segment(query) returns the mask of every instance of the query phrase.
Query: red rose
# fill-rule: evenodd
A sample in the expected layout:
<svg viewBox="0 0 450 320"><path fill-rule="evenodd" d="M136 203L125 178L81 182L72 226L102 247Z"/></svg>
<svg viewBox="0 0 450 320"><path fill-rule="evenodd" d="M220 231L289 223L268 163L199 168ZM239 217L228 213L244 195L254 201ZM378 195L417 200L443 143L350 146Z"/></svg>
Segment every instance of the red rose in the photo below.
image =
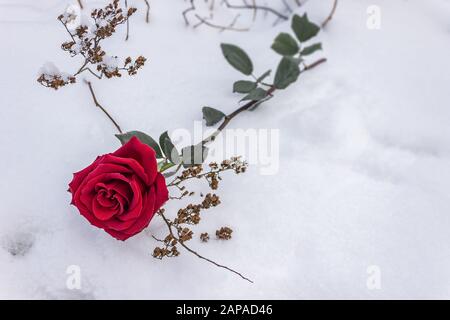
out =
<svg viewBox="0 0 450 320"><path fill-rule="evenodd" d="M69 190L72 194L72 204L76 206L82 215L93 225L103 229L118 240L125 240L146 228L156 212L168 199L168 192L163 175L157 171L157 164L155 152L151 147L140 142L137 138L133 137L132 139L115 152L98 157L92 164L83 170L74 174L73 180L69 185Z"/></svg>

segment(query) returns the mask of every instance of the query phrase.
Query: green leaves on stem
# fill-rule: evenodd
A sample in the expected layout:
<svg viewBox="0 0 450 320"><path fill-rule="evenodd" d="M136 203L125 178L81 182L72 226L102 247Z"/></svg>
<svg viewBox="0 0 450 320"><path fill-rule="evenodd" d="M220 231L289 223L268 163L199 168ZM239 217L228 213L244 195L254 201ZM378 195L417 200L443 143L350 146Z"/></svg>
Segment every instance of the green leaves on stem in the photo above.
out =
<svg viewBox="0 0 450 320"><path fill-rule="evenodd" d="M310 55L323 48L320 42L305 47L304 42L308 41L316 36L321 29L309 20L306 14L302 16L294 15L291 25L297 39L287 33L280 33L275 39L271 49L283 56L278 66L275 75L273 85L263 82L272 74L270 69L257 78L253 73L253 64L250 58L244 50L232 44L221 44L222 53L230 65L245 75L251 76L253 80L238 80L233 85L233 92L246 95L240 101L249 101L227 117L222 111L209 107L203 107L202 112L207 126L212 126L223 120L225 125L235 116L242 111L253 110L272 97L272 93L277 89L285 89L297 80L302 71L310 69L306 67L302 70L298 67L303 61L303 57ZM207 155L208 150L204 141L196 145L186 147L182 149L180 154L174 145L166 130L159 138L159 144L150 136L140 131L132 131L116 135L122 144L126 143L135 135L141 142L148 145L155 151L158 161L158 171L163 172L177 165L177 170L164 174L169 175L176 173L181 164L185 167L203 163ZM316 66L326 60L322 59L311 65ZM218 130L224 129L222 125Z"/></svg>
<svg viewBox="0 0 450 320"><path fill-rule="evenodd" d="M285 89L297 80L302 71L299 66L303 61L303 57L310 55L323 48L321 43L317 43L305 46L304 44L316 36L320 32L320 27L310 21L306 13L303 16L295 15L292 20L291 27L295 36L284 32L279 34L275 39L271 47L274 51L283 56L277 68L275 75L273 84L269 84L262 82L271 74L270 70L266 72L257 79L253 74L253 64L250 58L244 50L232 44L222 44L221 49L227 61L236 69L246 75L253 77L253 80L242 80L236 81L233 85L233 92L236 93L246 94L241 101L249 101L262 102L269 96L267 91L271 88L280 89ZM210 110L204 108L203 114L208 126L216 124L224 117L223 113L214 109Z"/></svg>
<svg viewBox="0 0 450 320"><path fill-rule="evenodd" d="M296 81L301 72L299 65L303 61L303 57L314 53L317 51L323 49L321 43L318 43L304 47L303 44L317 35L320 29L317 25L309 21L307 14L306 13L302 16L294 15L291 26L297 39L286 33L280 33L276 38L272 46L273 50L283 56L283 57L278 66L274 81L274 86L278 89L286 89L288 86Z"/></svg>

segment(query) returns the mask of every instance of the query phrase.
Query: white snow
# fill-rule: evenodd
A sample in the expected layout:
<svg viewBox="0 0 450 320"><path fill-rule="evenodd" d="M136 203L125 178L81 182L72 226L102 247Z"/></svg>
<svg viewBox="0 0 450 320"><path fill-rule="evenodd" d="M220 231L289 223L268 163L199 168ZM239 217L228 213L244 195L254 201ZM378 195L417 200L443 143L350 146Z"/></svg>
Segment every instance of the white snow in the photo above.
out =
<svg viewBox="0 0 450 320"><path fill-rule="evenodd" d="M88 299L131 298L167 299L234 298L279 299L318 298L450 298L450 111L449 104L450 0L341 0L334 18L320 36L325 50L310 59L327 56L327 63L301 77L300 81L252 113L246 113L232 122L230 128L280 128L280 169L277 175L261 175L255 165L243 176L228 175L219 190L223 205L205 213L199 231L212 231L226 224L234 229L233 239L226 242L212 240L207 245L192 239L192 245L203 254L238 270L254 280L252 284L183 252L181 257L160 261L150 257L155 244L150 234L163 235L165 230L162 222L156 218L147 230L123 243L92 226L71 206L67 186L73 174L93 161L97 155L114 151L119 145L113 126L93 104L87 88L80 80L57 91L41 87L36 81L36 72L45 61L52 61L67 73L78 68L80 61L61 51L60 44L68 38L56 18L72 1L0 0L0 28L2 72L0 79L0 144L2 148L0 190L0 298ZM122 57L144 55L149 60L137 76L108 80L92 80L99 99L126 130L143 130L156 137L165 130L180 128L193 129L193 121L201 119L201 107L207 105L229 112L235 109L239 98L231 92L232 82L243 78L223 60L219 47L220 42L234 43L244 48L253 58L256 70L261 73L276 66L279 58L269 47L278 32L289 30L289 23L279 23L274 28L271 16L258 19L249 32L221 32L203 27L195 29L185 27L181 14L187 4L183 1L151 0L150 24L145 23L145 4L136 0L130 2L140 9L130 21L130 40L125 43L125 27L108 42L107 54ZM331 1L309 0L299 12L306 10L312 21L321 22L331 8ZM79 290L66 289L67 267L80 266L83 287ZM381 10L381 30L371 30L366 27L368 5L378 5ZM366 285L372 265L380 272L381 288L371 290Z"/></svg>

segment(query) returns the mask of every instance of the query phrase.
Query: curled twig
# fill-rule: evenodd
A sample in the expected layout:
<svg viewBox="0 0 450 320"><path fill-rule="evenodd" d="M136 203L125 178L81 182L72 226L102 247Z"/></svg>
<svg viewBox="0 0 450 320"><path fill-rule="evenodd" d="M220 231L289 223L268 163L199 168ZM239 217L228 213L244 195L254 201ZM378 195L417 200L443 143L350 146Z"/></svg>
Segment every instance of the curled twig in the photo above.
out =
<svg viewBox="0 0 450 320"><path fill-rule="evenodd" d="M333 0L333 5L330 13L327 17L323 22L321 26L323 28L325 28L327 24L331 21L336 11L338 3L338 0Z"/></svg>

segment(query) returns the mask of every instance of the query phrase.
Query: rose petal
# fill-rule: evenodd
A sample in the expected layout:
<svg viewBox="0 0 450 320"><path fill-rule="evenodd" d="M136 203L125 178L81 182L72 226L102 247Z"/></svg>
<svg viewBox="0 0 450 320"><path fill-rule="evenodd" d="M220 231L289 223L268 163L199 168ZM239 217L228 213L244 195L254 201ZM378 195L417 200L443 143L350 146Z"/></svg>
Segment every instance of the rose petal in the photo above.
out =
<svg viewBox="0 0 450 320"><path fill-rule="evenodd" d="M113 199L112 197L107 190L99 190L101 191L97 191L97 195L96 198L95 198L99 205L106 208L110 208L114 207L117 203L117 200Z"/></svg>
<svg viewBox="0 0 450 320"><path fill-rule="evenodd" d="M119 213L118 206L118 205L115 206L111 208L101 206L95 197L92 201L92 209L94 216L98 219L102 221L105 221L110 219L115 215Z"/></svg>
<svg viewBox="0 0 450 320"><path fill-rule="evenodd" d="M73 198L75 193L86 177L91 171L95 169L98 163L102 160L103 156L100 156L96 158L96 159L93 163L84 169L80 171L73 174L73 179L69 184L69 190L72 194L72 205L73 203Z"/></svg>
<svg viewBox="0 0 450 320"><path fill-rule="evenodd" d="M146 180L144 180L147 185L151 185L154 181L156 177L157 171L157 167L156 154L154 150L149 146L140 142L138 138L132 137L128 142L115 152L111 155L118 157L127 159L131 158L137 161L143 168L148 177Z"/></svg>
<svg viewBox="0 0 450 320"><path fill-rule="evenodd" d="M145 229L148 225L152 219L155 213L154 209L155 193L154 187L147 195L145 201L145 206L142 210L141 214L138 219L135 220L133 224L132 224L126 229L120 231L122 232L114 232L115 230L111 230L105 229L105 231L109 233L113 236L120 240L125 240L132 236L133 236Z"/></svg>
<svg viewBox="0 0 450 320"><path fill-rule="evenodd" d="M75 197L75 203L77 206L81 203L88 209L92 210L92 198L96 196L95 187L98 183L103 182L109 182L115 180L121 180L125 182L129 183L129 179L123 175L119 173L104 173L97 176L93 177L89 180L86 178L82 185L79 188L75 194L74 199Z"/></svg>
<svg viewBox="0 0 450 320"><path fill-rule="evenodd" d="M130 185L133 191L133 195L134 195L130 204L126 212L125 212L119 216L117 218L122 221L127 221L132 219L136 219L141 213L143 205L142 202L143 202L143 198L142 193L146 194L145 187L136 178L132 178L130 182Z"/></svg>

